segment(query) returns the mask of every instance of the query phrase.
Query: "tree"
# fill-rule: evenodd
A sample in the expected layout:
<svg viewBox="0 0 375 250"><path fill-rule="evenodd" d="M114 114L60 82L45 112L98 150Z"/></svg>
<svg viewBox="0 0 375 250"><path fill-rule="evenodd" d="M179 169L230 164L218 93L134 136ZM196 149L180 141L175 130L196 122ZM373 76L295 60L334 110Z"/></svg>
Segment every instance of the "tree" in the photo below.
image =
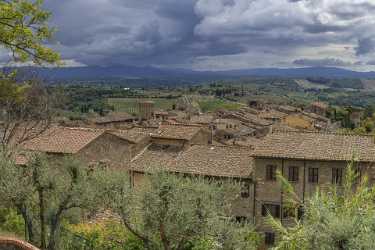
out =
<svg viewBox="0 0 375 250"><path fill-rule="evenodd" d="M113 185L100 185L110 187L102 193L110 208L120 216L125 227L136 236L143 241L147 249L162 249L169 250L190 249L191 245L202 240L207 240L211 242L211 249L256 249L256 241L250 240L256 238L251 226L246 223L240 225L235 223L230 215L232 202L240 192L238 185L195 177L186 177L163 173L148 174L146 184L140 188L132 189L129 183L124 183L124 177L117 173L112 177L106 176Z"/></svg>
<svg viewBox="0 0 375 250"><path fill-rule="evenodd" d="M0 46L4 47L12 52L13 58L18 61L25 61L30 60L38 64L43 62L54 63L60 59L59 54L44 45L48 41L52 38L54 30L48 26L48 21L51 15L49 12L42 9L43 0L32 1L26 0L0 0Z"/></svg>
<svg viewBox="0 0 375 250"><path fill-rule="evenodd" d="M54 160L42 155L35 155L34 159L25 167L16 166L8 157L0 157L0 200L16 207L24 219L27 231L28 240L35 244L39 245L41 249L47 249L52 250L56 249L57 240L59 239L60 228L62 220L67 218L69 212L75 209L88 210L95 208L99 203L96 198L95 186L96 188L95 174L89 171L79 161L69 158ZM35 235L39 235L39 239L36 239Z"/></svg>
<svg viewBox="0 0 375 250"><path fill-rule="evenodd" d="M3 150L8 148L8 152L12 152L9 147L16 147L24 142L32 139L38 136L50 127L55 112L55 108L61 98L54 94L48 93L45 87L37 80L31 80L21 83L17 83L16 74L14 73L8 75L0 75L0 144Z"/></svg>
<svg viewBox="0 0 375 250"><path fill-rule="evenodd" d="M300 203L289 184L285 185L287 193L291 194L290 204L293 207L303 206L305 213L302 220L296 220L295 226L286 229L278 220L270 218L270 222L280 234L281 240L275 248L281 250L286 249L290 250L297 249L335 249L339 250L348 249L373 249L374 244L373 239L375 235L375 187L369 187L368 178L364 177L359 183L358 175L355 170L355 161L352 161L346 169L344 181L342 186L332 186L328 192L319 191L304 204ZM288 182L283 181L284 184Z"/></svg>
<svg viewBox="0 0 375 250"><path fill-rule="evenodd" d="M52 38L54 30L48 26L48 21L51 15L49 12L42 9L43 1L41 0L32 1L24 0L0 0L0 47L3 47L11 52L14 60L23 62L27 61L31 61L39 65L44 62L51 63L59 63L60 55L44 45ZM48 126L51 118L49 101L51 100L44 89L41 84L34 81L21 82L17 81L16 72L10 74L0 73L0 143L2 147L9 146L10 142L16 145L34 137L45 130Z"/></svg>

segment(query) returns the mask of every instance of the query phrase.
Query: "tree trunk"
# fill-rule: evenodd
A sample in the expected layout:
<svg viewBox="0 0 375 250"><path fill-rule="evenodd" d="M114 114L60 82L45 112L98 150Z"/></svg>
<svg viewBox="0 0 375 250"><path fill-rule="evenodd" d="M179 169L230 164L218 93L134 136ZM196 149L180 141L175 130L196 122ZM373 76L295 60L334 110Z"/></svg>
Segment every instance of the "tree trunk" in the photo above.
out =
<svg viewBox="0 0 375 250"><path fill-rule="evenodd" d="M56 246L57 238L57 230L59 229L60 223L60 215L56 215L52 220L51 222L51 226L49 238L48 250L55 250Z"/></svg>
<svg viewBox="0 0 375 250"><path fill-rule="evenodd" d="M38 190L39 196L39 204L40 212L39 210L40 224L40 229L41 234L40 237L41 249L46 249L47 244L46 243L46 230L45 215L45 211L44 196L44 192L43 188L41 188Z"/></svg>
<svg viewBox="0 0 375 250"><path fill-rule="evenodd" d="M33 224L32 220L29 215L27 209L24 205L18 205L17 207L19 212L22 216L24 221L25 227L25 239L31 243L35 244L34 233L33 228Z"/></svg>
<svg viewBox="0 0 375 250"><path fill-rule="evenodd" d="M160 237L163 244L165 250L170 250L170 247L169 242L166 236L164 226L162 222L160 222L160 228L159 226L160 233Z"/></svg>

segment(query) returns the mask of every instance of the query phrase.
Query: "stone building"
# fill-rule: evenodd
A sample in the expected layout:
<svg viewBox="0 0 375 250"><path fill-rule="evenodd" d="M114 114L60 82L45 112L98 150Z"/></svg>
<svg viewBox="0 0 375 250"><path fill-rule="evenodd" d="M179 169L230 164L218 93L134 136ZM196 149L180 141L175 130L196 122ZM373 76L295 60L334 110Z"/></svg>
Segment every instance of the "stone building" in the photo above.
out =
<svg viewBox="0 0 375 250"><path fill-rule="evenodd" d="M147 144L149 139L145 135L131 136L127 133L123 132L88 128L78 128L54 127L47 130L38 137L26 142L22 146L22 148L25 153L32 152L41 152L55 157L72 156L76 157L89 164L106 164L113 167L118 167L120 168L127 167L132 157ZM24 157L18 155L17 159L21 162L25 163Z"/></svg>
<svg viewBox="0 0 375 250"><path fill-rule="evenodd" d="M138 104L138 109L139 119L142 120L147 120L151 119L153 114L155 103L152 101L139 101Z"/></svg>
<svg viewBox="0 0 375 250"><path fill-rule="evenodd" d="M285 208L285 198L283 195L280 183L276 179L276 172L279 171L294 187L296 193L303 202L314 193L318 186L322 191L332 184L341 185L346 167L354 154L358 159L357 170L362 177L365 174L369 176L370 183L374 181L375 174L373 166L375 162L375 144L372 136L362 136L301 132L274 132L266 137L256 146L253 153L254 161L253 170L254 190L255 190L253 199L255 207L253 217L258 229L265 234L268 244L272 244L275 239L275 235L270 227L264 223L265 217L269 211L275 218L278 218L286 225L290 224L292 216L300 216L290 214Z"/></svg>
<svg viewBox="0 0 375 250"><path fill-rule="evenodd" d="M112 112L107 115L102 117L97 117L91 120L91 123L97 128L115 129L119 129L128 127L134 123L137 119L136 117L129 114L125 112Z"/></svg>
<svg viewBox="0 0 375 250"><path fill-rule="evenodd" d="M210 139L210 135L208 131L204 130L201 126L197 125L177 124L163 124L156 131L151 134L152 143L160 145L169 146L176 146L182 149L186 148L194 144L208 144Z"/></svg>
<svg viewBox="0 0 375 250"><path fill-rule="evenodd" d="M143 185L146 180L144 174L159 171L164 171L172 173L179 173L197 176L201 176L220 179L224 178L238 180L242 185L241 193L233 206L233 210L234 214L238 220L248 219L252 217L253 213L253 193L252 176L253 160L248 148L240 147L217 146L205 145L193 145L182 152L178 147L169 147L167 150L160 145L153 144L132 160L130 170L131 174L132 184L135 188Z"/></svg>
<svg viewBox="0 0 375 250"><path fill-rule="evenodd" d="M321 116L326 116L327 111L329 106L325 103L321 102L313 102L307 109L308 112L314 113Z"/></svg>

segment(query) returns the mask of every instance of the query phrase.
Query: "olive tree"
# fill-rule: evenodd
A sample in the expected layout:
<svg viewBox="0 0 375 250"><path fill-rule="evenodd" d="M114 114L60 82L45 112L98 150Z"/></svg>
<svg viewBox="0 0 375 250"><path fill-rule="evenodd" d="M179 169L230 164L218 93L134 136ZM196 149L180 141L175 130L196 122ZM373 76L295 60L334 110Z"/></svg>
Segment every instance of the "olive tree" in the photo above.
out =
<svg viewBox="0 0 375 250"><path fill-rule="evenodd" d="M112 178L107 175L107 181L113 185L104 185L110 189L101 191L110 208L120 216L124 226L137 237L142 240L148 249L160 249L171 250L188 249L193 245L206 240L212 249L256 249L257 243L257 238L252 226L247 223L239 224L233 221L231 214L231 205L240 192L240 186L232 182L211 180L198 177L187 177L164 173L156 173L147 175L144 185L133 188L126 179L126 174L121 175L117 171Z"/></svg>
<svg viewBox="0 0 375 250"><path fill-rule="evenodd" d="M68 218L69 212L75 209L86 211L93 209L99 204L95 190L96 187L95 174L78 161L71 158L66 158L57 160L41 155L36 155L27 166L21 167L14 164L8 156L0 157L0 200L5 202L4 204L10 205L16 207L25 220L28 240L44 249L55 250L59 238L60 228L62 220Z"/></svg>

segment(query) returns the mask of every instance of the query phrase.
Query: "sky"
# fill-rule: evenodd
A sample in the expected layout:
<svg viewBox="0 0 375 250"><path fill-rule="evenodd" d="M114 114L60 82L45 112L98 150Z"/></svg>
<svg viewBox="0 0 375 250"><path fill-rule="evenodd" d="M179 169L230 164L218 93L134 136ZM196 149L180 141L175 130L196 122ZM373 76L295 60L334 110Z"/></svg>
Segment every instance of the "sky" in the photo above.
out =
<svg viewBox="0 0 375 250"><path fill-rule="evenodd" d="M50 24L58 29L52 45L62 56L70 66L91 65L107 66L114 65L148 66L176 68L185 68L197 70L223 70L270 67L297 67L320 66L341 67L362 71L375 70L375 0L61 0L45 0L45 7L54 13Z"/></svg>

